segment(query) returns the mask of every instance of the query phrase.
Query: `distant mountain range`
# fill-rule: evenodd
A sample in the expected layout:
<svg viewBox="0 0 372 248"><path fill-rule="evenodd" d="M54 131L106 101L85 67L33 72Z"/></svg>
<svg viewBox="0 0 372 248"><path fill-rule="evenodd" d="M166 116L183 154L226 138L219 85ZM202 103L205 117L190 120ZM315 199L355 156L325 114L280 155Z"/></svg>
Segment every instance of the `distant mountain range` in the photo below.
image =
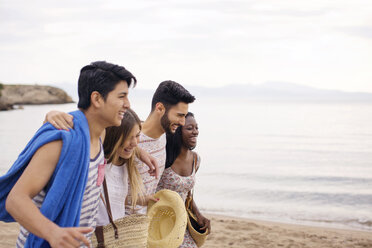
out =
<svg viewBox="0 0 372 248"><path fill-rule="evenodd" d="M310 87L292 83L274 82L268 82L263 84L253 85L241 85L243 84L230 85L222 87L213 88L193 86L185 86L190 92L198 98L205 97L243 98L248 100L293 101L333 101L372 102L372 93L352 92L347 92L336 90L327 90ZM64 89L74 100L78 100L77 91L77 86L72 84L59 84L54 86ZM156 89L151 90L135 88L131 94L133 96L151 98L155 90Z"/></svg>
<svg viewBox="0 0 372 248"><path fill-rule="evenodd" d="M372 93L351 92L347 92L335 90L324 90L292 83L272 82L267 82L267 83L255 85L230 85L218 88L188 87L189 90L200 97L217 97L238 98L242 98L254 100L285 100L292 101L304 100L339 101L372 101Z"/></svg>

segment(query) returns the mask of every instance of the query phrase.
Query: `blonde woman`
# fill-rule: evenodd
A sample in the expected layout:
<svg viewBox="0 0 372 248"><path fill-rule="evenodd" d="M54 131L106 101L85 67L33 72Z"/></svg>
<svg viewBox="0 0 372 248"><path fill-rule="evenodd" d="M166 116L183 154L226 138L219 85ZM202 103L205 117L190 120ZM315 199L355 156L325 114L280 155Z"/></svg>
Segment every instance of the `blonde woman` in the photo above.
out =
<svg viewBox="0 0 372 248"><path fill-rule="evenodd" d="M107 161L107 165L105 167L105 178L107 186L113 220L121 218L125 216L125 204L131 204L134 210L134 205L146 205L149 200L157 201L151 196L145 196L143 193L143 185L141 177L134 162L139 136L141 129L141 124L140 120L134 111L129 108L125 113L120 126L106 128L106 133L103 145L105 157ZM106 208L102 200L101 200L98 208L97 225L102 226L108 224L109 220ZM128 196L128 185L132 191L130 200Z"/></svg>

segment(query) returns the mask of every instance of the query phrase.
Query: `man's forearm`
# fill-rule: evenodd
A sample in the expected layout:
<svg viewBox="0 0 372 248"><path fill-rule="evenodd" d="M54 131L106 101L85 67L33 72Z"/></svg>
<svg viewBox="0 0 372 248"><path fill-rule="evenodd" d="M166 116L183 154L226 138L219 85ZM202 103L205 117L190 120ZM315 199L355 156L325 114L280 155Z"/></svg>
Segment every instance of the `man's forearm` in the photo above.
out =
<svg viewBox="0 0 372 248"><path fill-rule="evenodd" d="M59 227L54 223L45 217L40 211L37 207L28 196L17 196L10 194L9 195L6 202L6 209L12 216L16 221L30 232L37 236L46 240L49 240L53 232Z"/></svg>

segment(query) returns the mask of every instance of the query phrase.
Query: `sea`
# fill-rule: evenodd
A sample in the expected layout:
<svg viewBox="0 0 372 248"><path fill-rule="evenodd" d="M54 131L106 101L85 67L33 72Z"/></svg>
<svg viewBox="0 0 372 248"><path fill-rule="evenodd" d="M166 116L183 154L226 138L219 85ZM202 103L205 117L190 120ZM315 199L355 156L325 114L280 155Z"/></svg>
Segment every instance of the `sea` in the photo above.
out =
<svg viewBox="0 0 372 248"><path fill-rule="evenodd" d="M253 100L238 98L205 97L190 105L189 110L194 113L199 126L198 144L195 150L201 157L201 166L198 172L194 195L197 204L202 212L250 219L346 229L372 231L372 102L282 101ZM25 106L21 109L0 112L0 175L4 174L11 166L28 141L42 124L46 113L51 110L71 111L76 110L76 103L71 104ZM150 98L131 98L132 107L144 121L147 117L150 109Z"/></svg>

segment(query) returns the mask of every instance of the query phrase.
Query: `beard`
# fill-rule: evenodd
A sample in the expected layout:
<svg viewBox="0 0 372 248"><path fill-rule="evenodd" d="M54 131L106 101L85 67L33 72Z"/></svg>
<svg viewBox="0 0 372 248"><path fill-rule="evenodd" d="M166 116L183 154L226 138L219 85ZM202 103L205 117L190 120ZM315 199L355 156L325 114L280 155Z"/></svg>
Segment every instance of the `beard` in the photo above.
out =
<svg viewBox="0 0 372 248"><path fill-rule="evenodd" d="M170 122L170 121L168 117L168 111L166 111L162 117L161 120L161 125L163 129L166 133L173 133L170 128L171 123Z"/></svg>

